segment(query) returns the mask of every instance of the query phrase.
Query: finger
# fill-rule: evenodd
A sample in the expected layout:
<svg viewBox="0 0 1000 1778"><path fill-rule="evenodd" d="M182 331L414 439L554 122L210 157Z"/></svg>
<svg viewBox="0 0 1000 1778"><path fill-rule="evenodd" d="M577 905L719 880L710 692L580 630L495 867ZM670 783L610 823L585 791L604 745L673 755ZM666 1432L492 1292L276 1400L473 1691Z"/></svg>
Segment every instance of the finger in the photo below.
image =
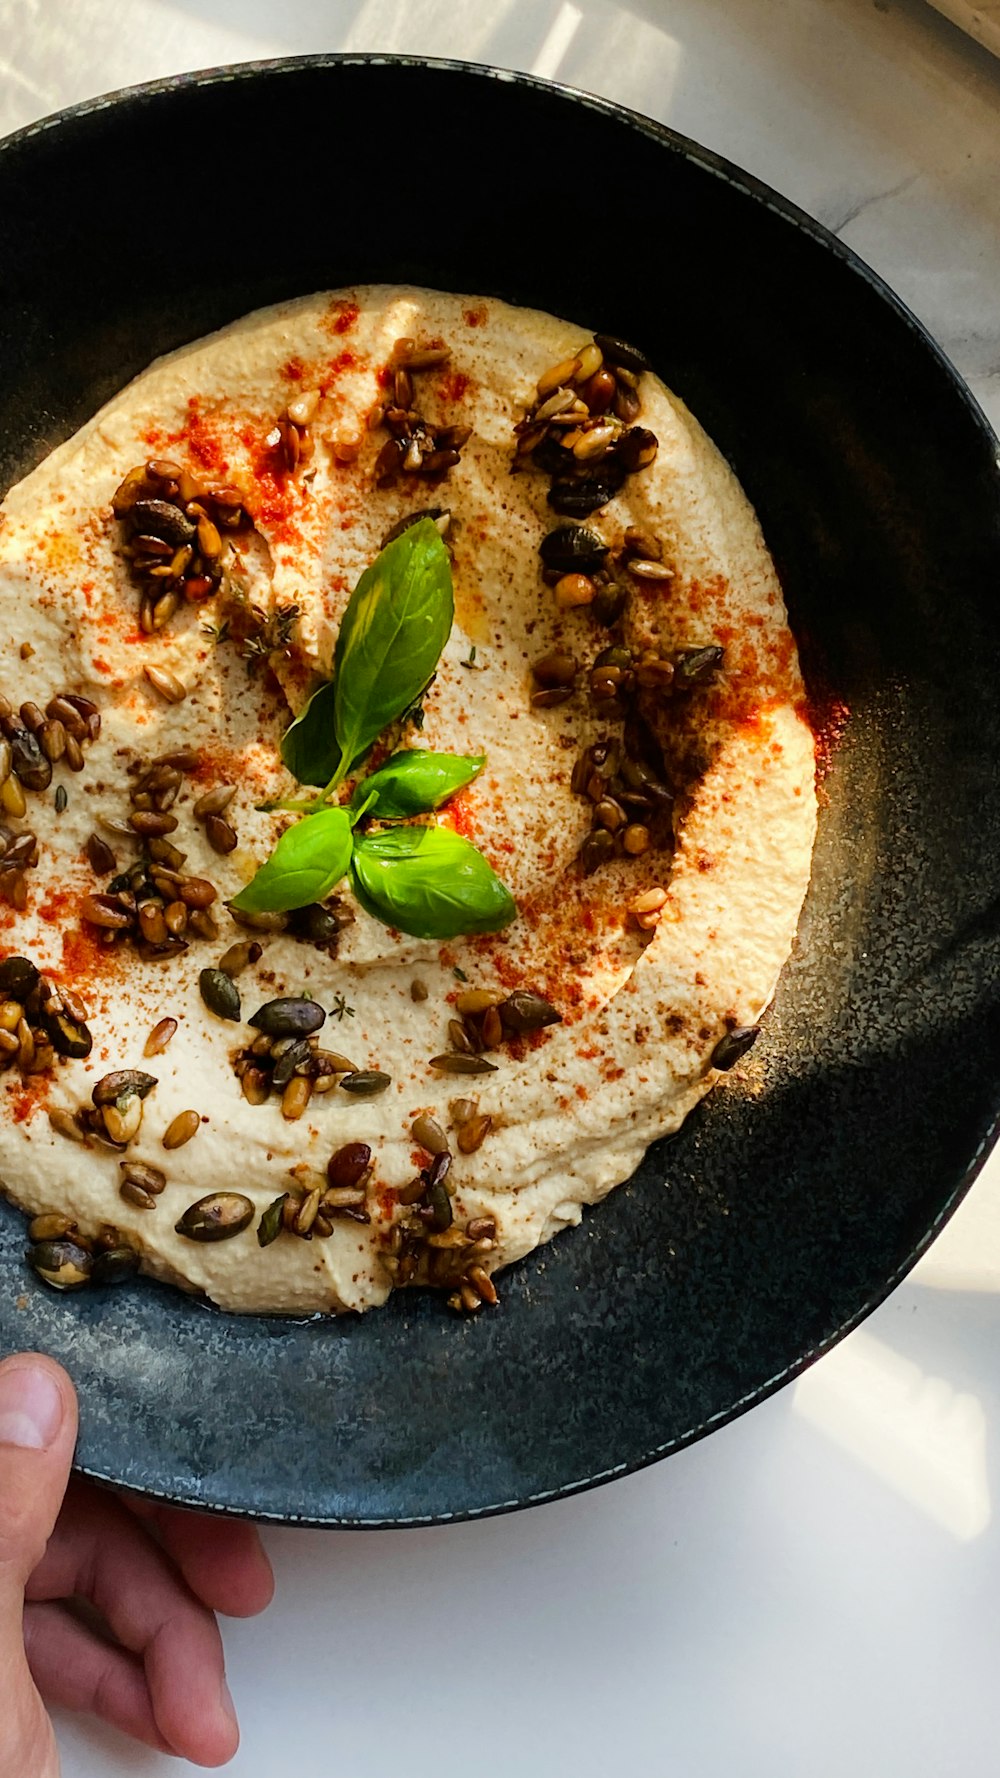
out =
<svg viewBox="0 0 1000 1778"><path fill-rule="evenodd" d="M43 1555L62 1500L76 1436L77 1416L74 1391L67 1375L52 1361L35 1353L6 1359L0 1366L0 1693L5 1754L9 1771L56 1772L58 1763L51 1732L25 1658L22 1625L25 1583Z"/></svg>
<svg viewBox="0 0 1000 1778"><path fill-rule="evenodd" d="M35 1602L81 1594L95 1606L124 1647L142 1658L154 1719L172 1750L199 1764L214 1765L231 1758L238 1744L238 1729L225 1681L221 1638L213 1615L195 1599L166 1555L111 1495L76 1481L67 1493L67 1503L44 1559L30 1579L28 1597Z"/></svg>
<svg viewBox="0 0 1000 1778"><path fill-rule="evenodd" d="M42 1556L64 1495L77 1429L76 1399L70 1379L57 1363L39 1354L22 1354L0 1362L0 1613L10 1616L9 1606L15 1602L19 1615L24 1584Z"/></svg>
<svg viewBox="0 0 1000 1778"><path fill-rule="evenodd" d="M153 1502L122 1496L123 1504L138 1518L153 1528L193 1592L211 1609L234 1617L248 1617L265 1610L274 1595L274 1580L271 1565L255 1527L246 1523L165 1507Z"/></svg>
<svg viewBox="0 0 1000 1778"><path fill-rule="evenodd" d="M24 1640L28 1662L34 1681L47 1703L79 1711L88 1711L135 1739L168 1754L174 1751L157 1728L142 1663L136 1657L100 1638L63 1607L56 1604L28 1604L24 1616Z"/></svg>

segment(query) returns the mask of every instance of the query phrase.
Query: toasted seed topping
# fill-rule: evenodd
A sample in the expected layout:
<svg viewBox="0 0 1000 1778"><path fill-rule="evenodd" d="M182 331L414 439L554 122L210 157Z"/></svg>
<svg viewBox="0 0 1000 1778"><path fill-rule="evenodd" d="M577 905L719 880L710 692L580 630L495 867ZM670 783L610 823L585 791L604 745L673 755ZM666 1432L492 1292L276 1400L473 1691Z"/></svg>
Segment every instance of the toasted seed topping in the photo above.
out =
<svg viewBox="0 0 1000 1778"><path fill-rule="evenodd" d="M307 1077L294 1074L285 1087L282 1095L281 1108L282 1116L289 1121L295 1121L302 1116L309 1102L312 1092L312 1081Z"/></svg>
<svg viewBox="0 0 1000 1778"><path fill-rule="evenodd" d="M144 1099L157 1083L157 1078L142 1071L131 1069L115 1070L103 1077L94 1085L91 1096L95 1106L102 1107L114 1104L127 1095Z"/></svg>
<svg viewBox="0 0 1000 1778"><path fill-rule="evenodd" d="M20 956L10 956L0 963L0 992L5 997L24 1002L39 983L40 975L36 965L28 959Z"/></svg>
<svg viewBox="0 0 1000 1778"><path fill-rule="evenodd" d="M238 836L235 830L223 816L216 814L209 814L204 822L206 837L214 851L221 855L225 855L233 851L238 843Z"/></svg>
<svg viewBox="0 0 1000 1778"><path fill-rule="evenodd" d="M54 1289L64 1291L81 1288L89 1283L92 1269L92 1255L73 1241L63 1239L58 1241L45 1241L34 1244L28 1251L28 1262L39 1277Z"/></svg>
<svg viewBox="0 0 1000 1778"><path fill-rule="evenodd" d="M258 941L240 940L229 946L220 959L218 966L221 971L234 978L240 974L248 966L257 962L263 953L263 948Z"/></svg>
<svg viewBox="0 0 1000 1778"><path fill-rule="evenodd" d="M200 1114L193 1110L186 1110L177 1114L168 1126L162 1138L162 1146L168 1150L177 1148L187 1143L200 1129Z"/></svg>
<svg viewBox="0 0 1000 1778"><path fill-rule="evenodd" d="M175 1034L178 1027L178 1021L172 1017L168 1016L162 1019L154 1026L146 1040L143 1052L144 1056L148 1058L162 1053L167 1047Z"/></svg>
<svg viewBox="0 0 1000 1778"><path fill-rule="evenodd" d="M325 1023L326 1011L314 1001L300 997L281 997L263 1004L249 1020L250 1025L263 1033L273 1036L305 1036L318 1030Z"/></svg>
<svg viewBox="0 0 1000 1778"><path fill-rule="evenodd" d="M61 1212L39 1214L32 1218L28 1226L28 1237L33 1242L60 1240L76 1228L76 1224L72 1218Z"/></svg>
<svg viewBox="0 0 1000 1778"><path fill-rule="evenodd" d="M427 1000L429 991L426 984L419 979L415 979L411 982L410 989L411 1000L415 1003L421 1003Z"/></svg>
<svg viewBox="0 0 1000 1778"><path fill-rule="evenodd" d="M236 785L223 784L215 787L198 798L192 806L192 812L196 819L202 820L211 815L219 815L223 813L236 794Z"/></svg>
<svg viewBox="0 0 1000 1778"><path fill-rule="evenodd" d="M548 1000L530 991L518 990L511 994L500 1006L500 1017L505 1028L519 1034L533 1031L562 1021L562 1016Z"/></svg>
<svg viewBox="0 0 1000 1778"><path fill-rule="evenodd" d="M50 1011L43 1006L41 1017L48 1038L56 1054L73 1059L85 1059L91 1052L94 1043L91 1034L84 1022L75 1018L65 1009Z"/></svg>
<svg viewBox="0 0 1000 1778"><path fill-rule="evenodd" d="M188 1207L175 1226L175 1231L186 1238L201 1242L211 1242L231 1238L242 1232L254 1218L254 1206L251 1200L242 1194L230 1192L209 1193Z"/></svg>
<svg viewBox="0 0 1000 1778"><path fill-rule="evenodd" d="M487 1113L472 1116L461 1124L457 1132L457 1143L461 1152L465 1154L472 1153L479 1149L492 1127L493 1119Z"/></svg>
<svg viewBox="0 0 1000 1778"><path fill-rule="evenodd" d="M257 1239L261 1248L268 1246L276 1239L283 1226L283 1211L288 1198L288 1193L282 1193L272 1201L262 1213L257 1230Z"/></svg>
<svg viewBox="0 0 1000 1778"><path fill-rule="evenodd" d="M152 1211L156 1208L156 1197L133 1181L125 1180L120 1183L119 1190L120 1197L135 1208Z"/></svg>
<svg viewBox="0 0 1000 1778"><path fill-rule="evenodd" d="M736 1026L725 1034L716 1044L710 1057L710 1066L720 1071L726 1071L745 1055L757 1040L761 1029L758 1024L744 1027Z"/></svg>
<svg viewBox="0 0 1000 1778"><path fill-rule="evenodd" d="M142 1188L146 1193L157 1196L164 1190L167 1182L165 1173L150 1164L132 1160L126 1160L119 1163L123 1184L128 1183Z"/></svg>
<svg viewBox="0 0 1000 1778"><path fill-rule="evenodd" d="M82 1143L85 1139L84 1133L73 1115L61 1108L53 1107L48 1110L48 1120L51 1127L56 1133L78 1143Z"/></svg>
<svg viewBox="0 0 1000 1778"><path fill-rule="evenodd" d="M187 695L187 688L177 676L168 670L146 663L143 668L144 674L152 688L167 702L173 704L183 701Z"/></svg>
<svg viewBox="0 0 1000 1778"><path fill-rule="evenodd" d="M649 360L641 350L625 341L605 333L595 333L594 339L604 358L611 365L636 373L652 369Z"/></svg>
<svg viewBox="0 0 1000 1778"><path fill-rule="evenodd" d="M199 976L199 988L203 1002L218 1018L238 1023L241 1016L241 1001L239 992L230 975L220 968L206 967L201 970Z"/></svg>
<svg viewBox="0 0 1000 1778"><path fill-rule="evenodd" d="M414 1119L411 1129L415 1141L433 1156L449 1153L450 1146L445 1132L437 1121L425 1113Z"/></svg>
<svg viewBox="0 0 1000 1778"><path fill-rule="evenodd" d="M140 1267L140 1256L136 1250L123 1243L103 1250L94 1257L91 1269L91 1282L96 1286L114 1286L125 1282L137 1274Z"/></svg>
<svg viewBox="0 0 1000 1778"><path fill-rule="evenodd" d="M391 1075L377 1070L361 1070L344 1076L339 1083L341 1088L352 1095L362 1097L371 1097L384 1091L391 1083Z"/></svg>
<svg viewBox="0 0 1000 1778"><path fill-rule="evenodd" d="M473 1055L455 1052L449 1052L430 1059L430 1066L443 1073L462 1074L484 1074L498 1071L496 1065L489 1062L481 1055Z"/></svg>

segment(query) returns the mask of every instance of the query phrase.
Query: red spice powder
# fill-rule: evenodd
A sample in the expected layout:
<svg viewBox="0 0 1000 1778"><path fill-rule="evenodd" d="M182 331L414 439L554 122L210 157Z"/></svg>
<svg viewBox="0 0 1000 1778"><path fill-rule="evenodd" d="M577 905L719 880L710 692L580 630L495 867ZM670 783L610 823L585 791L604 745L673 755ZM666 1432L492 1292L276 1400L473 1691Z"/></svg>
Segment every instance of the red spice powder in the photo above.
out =
<svg viewBox="0 0 1000 1778"><path fill-rule="evenodd" d="M47 1094L49 1082L44 1076L38 1075L28 1078L17 1093L12 1096L9 1109L12 1122L21 1123L28 1121L43 1102Z"/></svg>
<svg viewBox="0 0 1000 1778"><path fill-rule="evenodd" d="M352 330L356 323L360 312L358 304L351 302L347 302L339 305L339 311L332 322L332 330L337 334L342 335Z"/></svg>
<svg viewBox="0 0 1000 1778"><path fill-rule="evenodd" d="M488 307L483 303L463 310L463 316L467 326L474 327L485 325L488 319Z"/></svg>
<svg viewBox="0 0 1000 1778"><path fill-rule="evenodd" d="M451 402L461 401L465 396L469 388L470 378L465 372L455 371L445 375L441 385L441 392L444 399Z"/></svg>

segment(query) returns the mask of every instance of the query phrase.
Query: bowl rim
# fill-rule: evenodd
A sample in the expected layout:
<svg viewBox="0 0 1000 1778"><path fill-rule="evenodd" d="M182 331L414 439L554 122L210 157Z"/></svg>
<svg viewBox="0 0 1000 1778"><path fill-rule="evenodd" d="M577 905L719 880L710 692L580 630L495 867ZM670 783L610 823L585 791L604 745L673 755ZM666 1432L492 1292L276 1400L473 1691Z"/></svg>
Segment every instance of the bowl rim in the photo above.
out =
<svg viewBox="0 0 1000 1778"><path fill-rule="evenodd" d="M431 72L518 86L549 94L631 128L771 211L845 266L884 302L938 368L989 452L1000 490L1000 438L971 389L929 328L861 255L795 202L715 150L632 107L572 85L516 69L461 59L377 52L333 51L250 60L187 71L115 89L63 107L0 137L0 155L15 152L55 130L97 119L102 113L166 99L171 92L213 88L313 70L389 67ZM258 1507L231 1507L176 1489L130 1486L97 1465L75 1461L75 1473L130 1495L217 1516L312 1529L405 1529L484 1519L584 1493L617 1478L640 1471L726 1425L791 1382L864 1322L894 1291L930 1247L974 1184L1000 1134L1000 1099L988 1125L931 1222L894 1270L849 1318L790 1363L699 1424L632 1458L538 1493L453 1511L386 1517L295 1514Z"/></svg>

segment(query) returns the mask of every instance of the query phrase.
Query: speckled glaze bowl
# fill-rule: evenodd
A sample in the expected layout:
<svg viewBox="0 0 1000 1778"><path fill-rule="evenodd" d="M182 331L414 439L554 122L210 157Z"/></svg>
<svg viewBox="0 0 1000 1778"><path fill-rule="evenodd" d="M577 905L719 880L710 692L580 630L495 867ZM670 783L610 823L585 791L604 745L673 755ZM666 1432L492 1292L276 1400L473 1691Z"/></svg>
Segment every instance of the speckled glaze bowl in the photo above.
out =
<svg viewBox="0 0 1000 1778"><path fill-rule="evenodd" d="M336 56L211 72L102 99L26 130L0 145L0 486L20 477L153 357L267 302L357 280L404 280L519 300L639 340L727 454L757 508L783 581L819 714L842 732L826 782L812 888L763 1043L764 1090L723 1086L584 1224L506 1273L502 1308L464 1321L430 1298L404 1293L378 1314L335 1322L229 1318L150 1282L63 1298L32 1282L23 1263L24 1219L0 1204L0 1348L43 1347L68 1365L81 1393L80 1467L89 1474L193 1506L312 1524L378 1525L450 1520L545 1500L634 1469L710 1431L786 1381L870 1312L912 1265L968 1188L994 1136L1000 1099L1000 487L996 441L967 390L913 317L846 248L790 205L723 161L642 117L529 78L460 65ZM411 119L440 119L438 149L414 146Z"/></svg>

